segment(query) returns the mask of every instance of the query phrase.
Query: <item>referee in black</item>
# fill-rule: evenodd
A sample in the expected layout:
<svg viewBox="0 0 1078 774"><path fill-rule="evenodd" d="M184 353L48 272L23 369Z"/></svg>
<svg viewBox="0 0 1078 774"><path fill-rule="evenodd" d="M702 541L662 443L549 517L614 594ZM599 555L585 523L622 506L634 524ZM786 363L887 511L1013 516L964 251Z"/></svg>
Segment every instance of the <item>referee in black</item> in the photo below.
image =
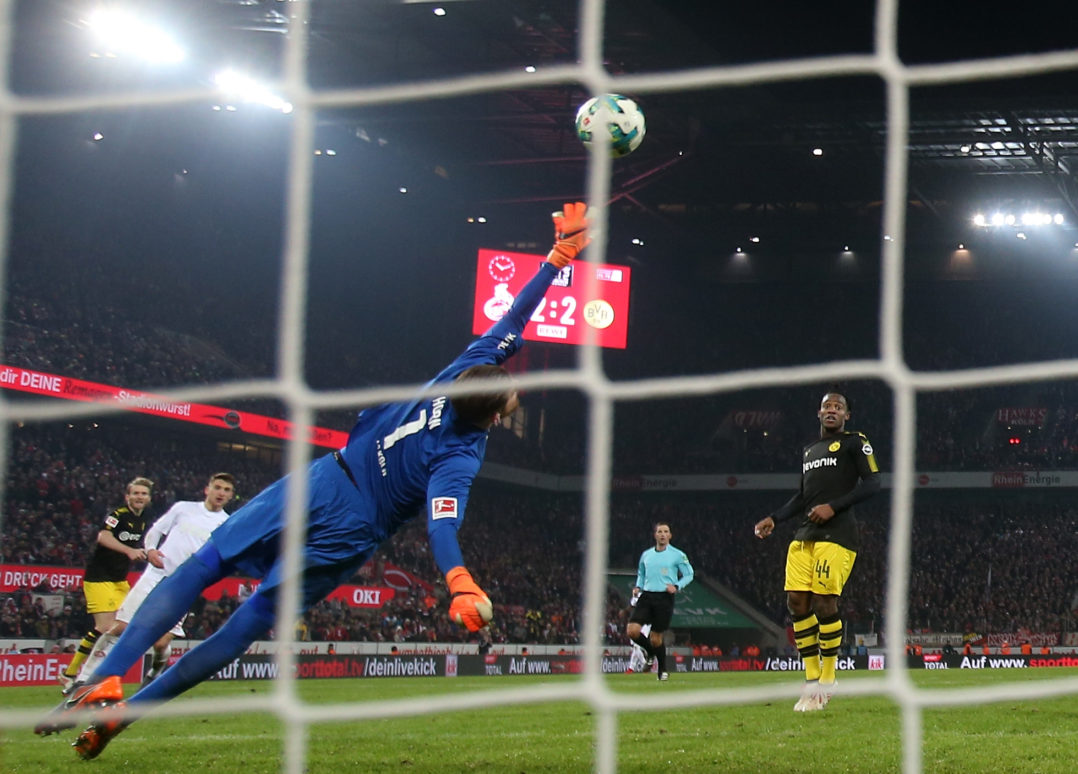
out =
<svg viewBox="0 0 1078 774"><path fill-rule="evenodd" d="M820 437L803 448L801 487L786 504L754 525L756 537L768 538L777 523L796 516L800 522L788 549L785 573L785 588L795 642L804 663L806 679L802 694L794 709L801 712L824 709L834 691L837 656L844 635L838 611L838 601L851 572L860 543L853 506L877 493L880 488L879 469L872 446L865 434L844 429L851 415L848 398L835 386L823 396L819 409Z"/></svg>

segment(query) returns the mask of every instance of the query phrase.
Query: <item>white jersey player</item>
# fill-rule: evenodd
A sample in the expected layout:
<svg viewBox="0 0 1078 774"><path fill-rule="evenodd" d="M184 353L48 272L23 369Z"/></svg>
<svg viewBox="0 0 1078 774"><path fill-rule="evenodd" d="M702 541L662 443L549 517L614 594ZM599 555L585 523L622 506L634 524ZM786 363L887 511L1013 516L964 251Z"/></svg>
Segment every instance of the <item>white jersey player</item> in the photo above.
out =
<svg viewBox="0 0 1078 774"><path fill-rule="evenodd" d="M218 473L211 478L204 491L205 501L178 501L146 531L144 541L147 551L148 565L117 611L114 625L105 636L100 638L90 656L86 661L76 683L83 682L100 662L95 659L106 655L140 605L154 588L206 542L212 532L230 516L223 508L234 497L234 479L229 473ZM171 652L170 644L173 636L184 636L181 620L154 644L154 661L145 678L150 681L166 666Z"/></svg>
<svg viewBox="0 0 1078 774"><path fill-rule="evenodd" d="M629 666L627 673L638 673L652 670L653 664L649 664L645 651L639 645L634 642L630 641L632 648ZM644 637L649 637L651 629L651 624L643 624L641 627L641 632ZM639 592L632 595L630 602L631 606L635 606L640 597Z"/></svg>

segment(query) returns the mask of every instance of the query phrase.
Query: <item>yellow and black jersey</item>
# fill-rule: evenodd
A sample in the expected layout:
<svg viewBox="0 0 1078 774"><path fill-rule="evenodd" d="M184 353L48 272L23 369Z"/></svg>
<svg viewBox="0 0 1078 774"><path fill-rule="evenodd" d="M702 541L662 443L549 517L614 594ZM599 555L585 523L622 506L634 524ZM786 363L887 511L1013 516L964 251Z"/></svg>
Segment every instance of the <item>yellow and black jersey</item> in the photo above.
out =
<svg viewBox="0 0 1078 774"><path fill-rule="evenodd" d="M879 468L871 443L863 433L844 431L839 433L822 437L804 447L802 458L802 475L800 491L772 517L776 522L799 515L802 520L794 536L795 540L833 542L853 551L858 551L859 537L853 506L879 491ZM830 504L835 511L834 517L821 526L808 520L807 515L812 508L821 504Z"/></svg>
<svg viewBox="0 0 1078 774"><path fill-rule="evenodd" d="M125 580L130 570L131 560L125 555L96 543L85 571L84 582L117 582ZM148 509L137 515L125 505L115 509L108 514L101 528L110 531L117 540L127 546L133 548L141 547L143 537L148 521Z"/></svg>

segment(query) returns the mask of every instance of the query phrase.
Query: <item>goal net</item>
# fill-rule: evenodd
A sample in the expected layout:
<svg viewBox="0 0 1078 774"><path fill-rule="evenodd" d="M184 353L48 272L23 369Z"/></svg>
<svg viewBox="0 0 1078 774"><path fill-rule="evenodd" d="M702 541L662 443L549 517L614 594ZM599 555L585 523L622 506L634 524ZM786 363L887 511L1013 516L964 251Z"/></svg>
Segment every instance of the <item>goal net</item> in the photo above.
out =
<svg viewBox="0 0 1078 774"><path fill-rule="evenodd" d="M579 680L520 687L489 694L481 692L327 706L301 701L294 681L294 626L299 613L298 582L285 583L278 621L281 667L274 687L273 708L286 726L283 773L298 774L306 769L308 732L314 723L454 712L505 705L572 700L589 704L595 715L594 771L616 772L619 716L637 710L603 678L601 661L607 602L612 456L616 444L614 416L618 404L843 380L879 380L893 394L894 430L886 618L887 670L879 675L842 684L843 694L889 696L901 706L903 773L926 771L922 758L925 707L1078 693L1078 680L1010 684L989 688L926 693L911 681L904 656L915 479L916 411L920 393L1078 376L1078 360L951 371L913 371L904 357L903 334L910 94L917 87L1078 69L1078 51L928 65L905 65L897 55L898 0L877 0L874 46L870 53L645 73L612 74L604 45L604 15L616 11L617 3L580 0L577 62L534 71L479 73L367 88L312 88L307 53L319 42L308 34L311 6L305 2L277 2L288 21L283 67L275 86L276 110L287 104L287 127L279 130L287 160L280 211L283 234L277 285L266 304L275 331L276 368L259 376L204 386L176 386L167 399L217 405L244 399L278 402L293 427L317 426L319 415L411 396L415 388L388 377L380 386L314 390L308 368L314 345L306 336L309 318L321 312L310 300L314 274L359 272L358 267L314 265L312 250L319 210L312 189L317 165L332 148L313 152L320 117L339 109L388 105L406 106L536 86L582 86L591 94L610 92L642 97L700 90L719 91L775 82L797 83L838 77L873 76L884 83L887 128L884 166L882 262L879 289L878 356L714 373L621 380L611 379L594 336L568 368L532 369L520 376L522 390L578 390L587 404L583 592L583 673ZM7 270L19 145L30 119L80 115L93 116L130 107L162 107L221 102L218 87L141 90L136 86L108 92L39 96L14 93L11 67L18 3L3 2L0 14L0 155L0 270ZM12 430L17 424L73 420L123 411L94 404L14 401L0 395L0 430L6 471ZM648 697L648 711L792 699L798 684L663 693ZM594 152L587 160L586 191L597 227L586 259L599 263L607 252L607 219L615 160ZM299 474L289 492L285 558L291 571L301 568L307 480ZM191 699L160 707L160 715L232 714L266 710L263 698ZM318 451L302 441L286 443L284 465L288 471L303 471ZM0 726L26 733L25 713L2 709ZM342 184L339 196L355 196L359 207L388 206L389 198L373 201ZM415 316L405 297L396 304L400 317ZM376 319L362 335L381 339ZM147 255L145 272L154 273L153 258ZM258 153L252 151L249 164L259 165Z"/></svg>

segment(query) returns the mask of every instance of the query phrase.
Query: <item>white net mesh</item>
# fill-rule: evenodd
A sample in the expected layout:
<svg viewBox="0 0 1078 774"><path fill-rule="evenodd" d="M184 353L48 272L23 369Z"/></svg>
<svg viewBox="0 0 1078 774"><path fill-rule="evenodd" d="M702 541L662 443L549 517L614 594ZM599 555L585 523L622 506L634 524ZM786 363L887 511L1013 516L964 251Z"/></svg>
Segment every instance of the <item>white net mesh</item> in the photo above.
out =
<svg viewBox="0 0 1078 774"><path fill-rule="evenodd" d="M912 373L904 363L902 337L908 109L911 87L1078 69L1078 51L921 66L904 66L896 52L898 0L878 1L875 53L614 77L603 67L603 0L582 0L578 64L547 68L538 73L498 73L375 88L314 91L307 85L307 3L288 3L292 15L280 92L295 106L290 134L284 260L281 281L277 379L177 391L168 396L177 400L219 401L251 396L280 398L296 425L310 425L318 409L350 407L404 397L405 390L379 389L313 393L305 386L304 359L311 210L313 130L317 111L336 107L422 100L541 85L582 84L592 93L613 92L637 95L855 75L876 75L885 83L888 122L884 230L895 238L883 243L880 316L880 358L711 375L612 383L605 375L597 346L582 348L577 368L570 372L534 372L522 378L522 386L581 389L589 402L586 517L585 673L580 680L503 691L336 705L313 705L299 701L291 668L291 621L297 619L297 583L287 583L279 613L282 663L272 706L287 726L283 772L304 772L309 728L312 723L452 712L503 705L574 700L589 704L597 714L594 770L613 773L617 768L618 714L632 708L602 680L600 659L605 608L613 411L616 401L699 395L744 389L842 379L880 379L893 390L895 427L887 615L888 670L886 676L845 682L843 691L852 695L885 694L901 704L904 774L922 772L923 707L1078 693L1078 679L1042 681L928 694L911 683L903 656L911 533L916 394L920 391L1078 376L1078 361L933 373ZM64 97L20 97L7 88L0 98L0 229L0 271L5 267L14 160L20 118L112 107L171 105L213 99L208 89ZM648 698L649 711L791 698L794 685L662 693ZM13 423L101 415L101 406L16 404L0 396L0 425L5 441ZM192 700L159 708L160 714L229 714L266 709L263 697ZM306 481L301 475L290 490L286 559L291 569L300 567ZM589 164L587 201L600 204L610 198L611 160L596 153ZM0 82L9 84L14 2L3 2L0 23ZM302 442L288 445L287 467L301 471L311 459L311 448ZM0 711L0 726L24 728L27 720L20 712ZM604 256L606 229L600 227L589 257ZM606 212L596 206L595 219L602 225Z"/></svg>

